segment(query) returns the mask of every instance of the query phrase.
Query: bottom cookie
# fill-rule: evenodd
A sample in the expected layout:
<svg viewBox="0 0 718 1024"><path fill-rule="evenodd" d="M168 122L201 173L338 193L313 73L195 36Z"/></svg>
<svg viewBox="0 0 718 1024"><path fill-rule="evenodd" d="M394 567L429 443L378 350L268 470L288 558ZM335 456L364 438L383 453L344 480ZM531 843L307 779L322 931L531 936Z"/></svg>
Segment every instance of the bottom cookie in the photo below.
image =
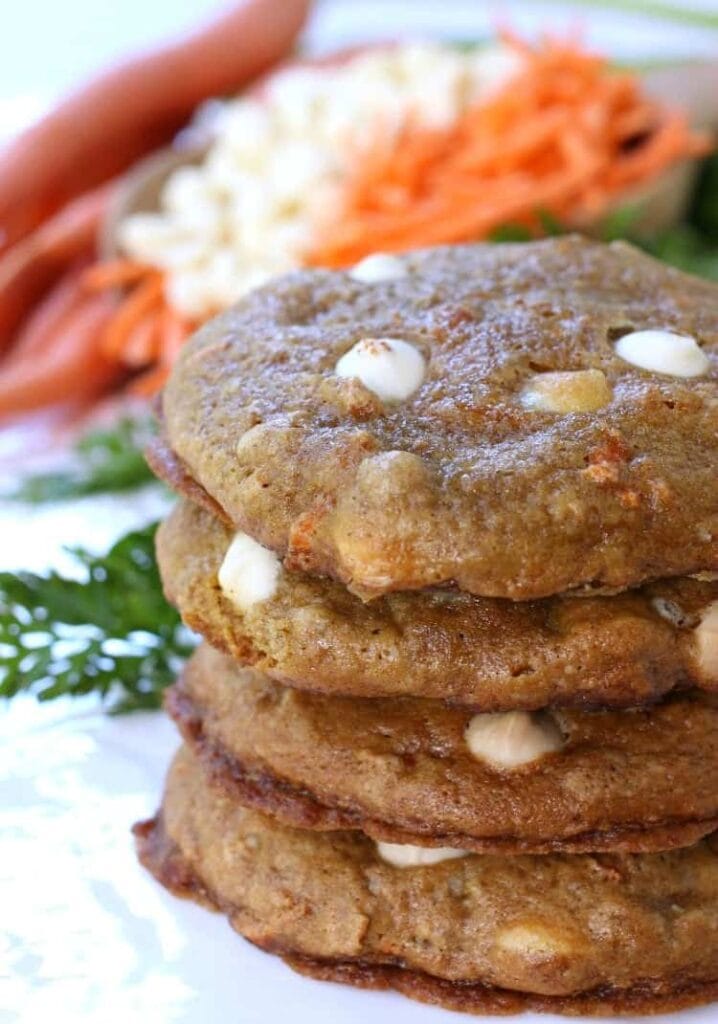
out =
<svg viewBox="0 0 718 1024"><path fill-rule="evenodd" d="M285 827L255 811L247 810L209 783L192 755L183 748L170 769L162 809L156 818L135 827L140 859L166 888L224 911L235 928L255 945L280 955L300 973L365 987L396 989L418 1000L472 1013L513 1013L528 1009L574 1015L662 1013L718 999L718 842L713 838L683 850L662 854L627 855L465 856L424 867L396 868L382 861L373 842L357 833L315 833Z"/></svg>

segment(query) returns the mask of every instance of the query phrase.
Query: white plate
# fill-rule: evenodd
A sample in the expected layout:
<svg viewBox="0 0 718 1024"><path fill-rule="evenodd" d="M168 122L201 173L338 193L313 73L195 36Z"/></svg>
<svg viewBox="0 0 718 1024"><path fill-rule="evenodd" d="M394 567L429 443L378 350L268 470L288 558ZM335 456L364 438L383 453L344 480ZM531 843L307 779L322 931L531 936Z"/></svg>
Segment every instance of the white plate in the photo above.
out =
<svg viewBox="0 0 718 1024"><path fill-rule="evenodd" d="M300 978L274 958L262 954L235 935L221 917L170 897L139 868L133 854L129 825L154 811L168 759L177 742L172 725L158 714L115 719L102 715L92 701L41 706L23 698L0 712L0 1022L21 1021L31 1024L125 1024L133 1022L204 1024L228 1020L242 1024L364 1024L368 1019L395 1024L448 1024L461 1018L387 993L371 993ZM491 23L490 7L483 9L475 2L325 2L310 35L320 49L365 37L399 35L410 20L413 30L437 31L469 39L486 35ZM685 25L668 27L652 18L584 9L589 41L623 57L707 56L718 52L718 34ZM102 510L101 538L150 512L148 508L129 509L127 498L41 513L31 530L6 508L1 515L3 550L16 566L38 558L38 530L46 538L51 520L66 543L98 541L98 507ZM501 9L519 29L566 25L566 5L503 4ZM650 1020L686 1024L716 1024L715 1007ZM562 1020L529 1014L520 1019L527 1024ZM115 523L113 509L123 511Z"/></svg>
<svg viewBox="0 0 718 1024"><path fill-rule="evenodd" d="M460 1016L414 1003L397 994L362 991L301 978L273 957L261 953L232 932L223 917L166 894L136 863L129 828L132 822L153 813L167 763L178 742L171 724L160 714L142 714L119 719L106 717L89 704L48 706L39 711L33 702L20 700L5 717L0 740L0 902L5 948L0 948L0 1021L33 1024L124 1024L130 1022L202 1024L229 1021L247 1024L362 1024L368 1020L398 1024L455 1024ZM715 1006L651 1020L685 1024L716 1024ZM565 1018L525 1014L521 1024L556 1024ZM507 1018L483 1018L495 1024Z"/></svg>

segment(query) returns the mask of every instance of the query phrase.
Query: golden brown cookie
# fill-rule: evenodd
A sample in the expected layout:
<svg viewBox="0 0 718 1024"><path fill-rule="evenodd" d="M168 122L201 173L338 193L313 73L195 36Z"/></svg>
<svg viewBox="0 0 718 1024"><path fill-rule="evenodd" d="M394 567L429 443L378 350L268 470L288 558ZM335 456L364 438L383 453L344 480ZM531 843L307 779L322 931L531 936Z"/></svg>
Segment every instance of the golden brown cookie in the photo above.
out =
<svg viewBox="0 0 718 1024"><path fill-rule="evenodd" d="M369 285L341 272L303 271L273 281L203 328L181 353L163 397L166 441L186 471L237 527L286 558L287 566L338 578L363 597L451 582L472 593L526 600L579 588L623 589L652 579L718 569L718 403L717 399L718 285L682 274L622 243L604 245L574 236L524 244L460 246L421 251L407 256L405 276ZM626 335L657 329L679 336L675 357L656 361L652 343L627 344Z"/></svg>
<svg viewBox="0 0 718 1024"><path fill-rule="evenodd" d="M633 706L653 702L670 690L690 686L718 690L718 636L714 637L715 669L701 655L695 631L703 611L718 599L718 583L686 579L668 581L612 597L546 599L519 603L476 597L451 589L390 594L366 604L335 581L282 571L272 597L242 609L226 598L218 583L218 573L233 534L206 511L183 501L158 530L157 553L166 593L188 624L233 657L294 686L328 693L361 696L418 696L437 698L483 710L531 709L549 706Z"/></svg>
<svg viewBox="0 0 718 1024"><path fill-rule="evenodd" d="M666 1011L709 1001L718 996L718 851L713 840L667 854L492 857L473 855L419 868L395 868L381 859L373 842L358 833L319 833L290 829L245 808L209 784L188 752L182 751L170 771L160 816L135 828L141 860L163 884L181 895L192 896L225 912L234 928L259 947L284 956L293 967L316 976L376 987L395 987L415 998L470 1012L516 1012L529 1008L571 1014L644 1013Z"/></svg>
<svg viewBox="0 0 718 1024"><path fill-rule="evenodd" d="M688 694L644 711L600 712L562 711L547 715L478 716L431 701L410 699L378 700L328 697L289 689L250 669L243 669L205 644L191 659L180 681L167 694L166 707L211 778L236 799L294 826L321 830L358 829L382 841L505 853L567 851L650 851L688 845L718 828L718 703L708 698Z"/></svg>

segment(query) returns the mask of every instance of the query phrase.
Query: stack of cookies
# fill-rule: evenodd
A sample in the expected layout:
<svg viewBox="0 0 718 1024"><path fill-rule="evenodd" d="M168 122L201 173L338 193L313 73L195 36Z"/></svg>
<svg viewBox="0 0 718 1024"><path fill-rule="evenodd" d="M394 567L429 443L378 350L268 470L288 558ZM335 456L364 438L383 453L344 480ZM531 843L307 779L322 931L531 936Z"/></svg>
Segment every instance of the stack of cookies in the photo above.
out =
<svg viewBox="0 0 718 1024"><path fill-rule="evenodd" d="M184 350L163 397L163 432L151 455L156 471L184 496L158 534L158 554L166 591L188 624L206 637L166 701L185 742L169 773L161 811L136 829L141 859L166 886L220 908L246 938L311 976L400 990L415 998L471 1012L643 1013L718 999L718 356L718 288L660 265L630 247L568 237L523 245L465 246L370 258L347 273L306 271L277 280L201 330Z"/></svg>

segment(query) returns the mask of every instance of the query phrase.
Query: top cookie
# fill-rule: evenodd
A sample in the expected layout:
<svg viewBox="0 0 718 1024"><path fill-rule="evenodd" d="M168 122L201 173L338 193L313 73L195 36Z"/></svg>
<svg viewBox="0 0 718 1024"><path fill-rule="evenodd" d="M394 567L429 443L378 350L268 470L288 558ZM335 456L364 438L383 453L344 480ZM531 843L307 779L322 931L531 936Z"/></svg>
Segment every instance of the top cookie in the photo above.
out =
<svg viewBox="0 0 718 1024"><path fill-rule="evenodd" d="M648 579L718 569L718 287L675 271L620 242L607 246L575 236L525 244L461 246L423 251L388 261L384 277L315 271L293 273L256 292L200 331L182 353L163 396L167 441L191 475L238 528L285 556L288 567L337 577L362 597L454 581L460 588L480 595L530 599L576 589L623 589Z"/></svg>

